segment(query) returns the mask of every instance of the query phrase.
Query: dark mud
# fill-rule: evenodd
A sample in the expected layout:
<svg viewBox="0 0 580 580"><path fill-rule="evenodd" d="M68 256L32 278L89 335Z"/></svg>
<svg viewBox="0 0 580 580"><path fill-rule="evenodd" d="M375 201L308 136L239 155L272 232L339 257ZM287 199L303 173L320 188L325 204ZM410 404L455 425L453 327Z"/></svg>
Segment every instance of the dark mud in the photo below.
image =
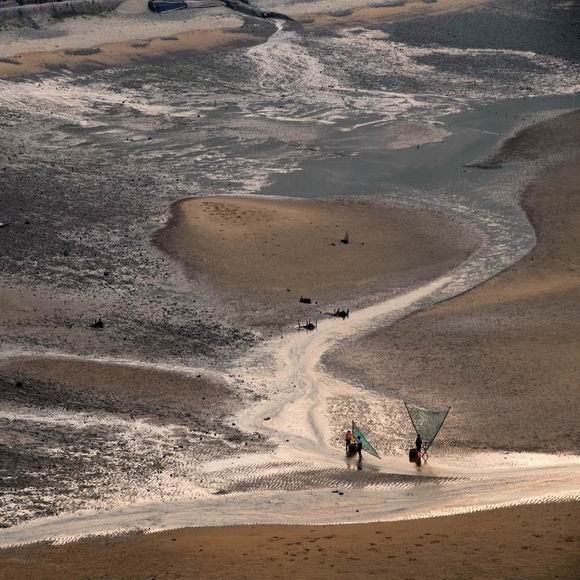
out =
<svg viewBox="0 0 580 580"><path fill-rule="evenodd" d="M222 325L208 296L168 283L176 272L170 261L151 246L149 239L150 230L173 198L190 192L178 176L159 171L143 161L121 158L93 148L47 145L46 140L55 139L58 125L48 119L41 124L27 113L4 113L0 121L0 135L6 145L0 154L1 190L0 217L11 224L0 232L3 310L0 316L4 346L39 349L62 349L79 354L122 354L129 356L184 360L227 358L231 351L243 349L255 342L254 336L245 330ZM98 316L106 322L103 331L96 331L88 326ZM15 130L17 126L33 130Z"/></svg>
<svg viewBox="0 0 580 580"><path fill-rule="evenodd" d="M241 433L229 417L256 399L251 389L236 381L229 385L205 373L189 376L179 372L106 363L94 363L76 359L36 359L31 357L3 361L0 367L0 390L2 394L0 428L0 526L10 526L36 517L53 515L76 509L111 506L151 498L172 500L184 493L196 494L204 486L211 487L198 470L204 461L266 450L268 446L260 435Z"/></svg>

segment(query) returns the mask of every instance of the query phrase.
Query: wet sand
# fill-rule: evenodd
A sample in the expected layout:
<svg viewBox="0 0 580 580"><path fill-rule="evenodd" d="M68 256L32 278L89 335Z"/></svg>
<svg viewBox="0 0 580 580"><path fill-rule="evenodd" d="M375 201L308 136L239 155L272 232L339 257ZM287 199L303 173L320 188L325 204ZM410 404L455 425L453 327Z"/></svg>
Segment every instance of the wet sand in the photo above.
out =
<svg viewBox="0 0 580 580"><path fill-rule="evenodd" d="M413 315L391 328L378 331L336 350L326 361L339 375L398 398L436 405L452 405L452 410L442 435L442 444L465 447L564 452L577 452L580 441L580 430L577 417L580 370L580 315L577 307L580 302L580 205L579 201L580 157L577 147L580 131L580 113L576 112L550 120L525 130L506 142L502 149L488 161L488 165L498 166L502 163L524 163L532 173L546 167L523 193L523 205L537 233L537 245L529 255L507 271L463 296Z"/></svg>
<svg viewBox="0 0 580 580"><path fill-rule="evenodd" d="M269 446L259 436L243 433L232 423L231 416L256 400L249 383L241 384L209 370L122 361L100 361L71 356L5 356L0 359L0 448L2 459L0 467L3 495L0 505L0 528L43 516L50 516L77 509L101 509L161 498L165 500L207 494L200 486L200 460L217 459L247 452L263 451Z"/></svg>
<svg viewBox="0 0 580 580"><path fill-rule="evenodd" d="M37 405L43 401L47 401L47 409L32 416L27 409L17 414L19 421L32 419L30 428L23 429L17 436L7 441L6 448L10 448L16 441L18 445L17 452L24 448L28 453L31 449L37 452L36 457L42 457L43 452L47 449L56 449L60 454L63 440L66 444L64 448L68 455L74 459L73 463L83 464L87 450L96 457L95 461L103 459L112 460L112 464L103 464L103 471L108 478L113 480L130 472L136 476L134 481L130 482L131 485L125 485L125 481L121 479L116 483L120 483L120 492L126 494L136 494L143 491L145 478L142 471L143 465L130 463L134 457L135 447L130 446L134 441L134 430L143 428L143 424L139 421L134 421L132 416L134 412L129 385L134 380L145 383L135 390L143 401L138 409L140 417L144 407L148 408L147 412L143 411L143 415L160 422L158 411L160 406L165 412L166 405L170 412L175 412L175 418L182 410L186 426L197 427L197 423L186 415L192 409L196 410L195 405L196 401L190 400L191 391L183 401L178 387L172 379L165 381L166 377L161 374L154 373L150 376L145 373L135 373L134 378L131 371L124 370L117 375L108 369L93 369L91 364L81 361L77 365L54 363L47 364L25 361L26 368L30 367L31 375L22 379L24 372L22 368L11 367L8 371L17 373L9 376L8 389L3 385L3 393L9 393L18 404L22 403L22 397L29 394L32 404ZM466 542L466 547L462 554L462 562L457 564L458 570L457 577L464 577L470 575L480 575L487 574L490 570L495 572L494 577L505 573L506 568L513 560L512 572L521 576L528 575L534 577L541 576L545 571L546 562L556 561L562 568L557 570L549 569L550 577L557 575L569 575L577 569L577 562L569 557L568 547L572 546L573 554L577 554L577 538L573 532L566 536L557 538L559 544L550 543L542 535L543 539L537 538L538 544L525 543L513 545L513 552L509 550L509 558L505 555L507 547L512 546L511 541L515 538L522 539L525 533L521 528L501 528L502 524L496 524L492 532L488 532L486 526L479 520L471 520L465 527L457 526L463 532L456 542L458 546L445 545L443 550L438 553L431 553L431 558L420 559L424 553L429 554L424 547L415 545L425 539L419 537L417 541L412 542L417 536L409 537L409 545L400 546L396 556L389 560L397 560L399 553L404 559L399 569L392 572L402 575L405 573L410 575L410 570L420 570L421 575L427 567L431 568L434 562L440 563L440 569L447 571L445 567L451 558L455 557L455 549L459 546L459 542ZM140 436L144 444L139 449L142 456L149 460L151 455L152 462L151 471L159 470L163 476L172 477L176 468L184 467L180 463L184 456L177 450L180 443L173 435L162 441L160 435L166 431L152 430L148 427ZM54 570L53 576L67 576L66 561L72 566L76 564L76 571L82 570L83 566L92 567L87 570L87 574L93 574L95 569L106 570L106 566L115 564L117 568L110 571L110 575L116 575L119 567L124 563L132 566L126 575L135 575L142 563L144 566L148 563L147 556L155 558L155 552L146 550L147 555L137 552L143 556L140 560L126 554L132 550L130 544L128 549L120 548L122 552L117 561L113 558L101 565L102 560L109 558L111 554L110 550L106 548L106 554L102 559L92 560L88 554L85 559L79 551L76 556L65 555L62 570ZM220 545L222 551L213 558L204 558L203 562L199 564L189 561L183 567L182 574L191 574L191 570L198 566L202 569L199 575L208 577L219 572L219 577L223 577L224 571L221 566L216 565L215 561L225 561L232 554L231 565L233 569L238 570L243 568L239 562L244 559L244 549L247 544L242 545L241 549L232 553L231 549L232 544L237 546L236 542L231 541ZM363 542L353 542L351 532L354 528L344 527L331 528L340 530L345 554L339 553L333 554L332 563L339 561L343 564L341 569L330 569L329 576L333 577L337 575L337 571L342 574L352 574L353 567L365 566L365 561L370 562L372 558L361 557L359 549L349 552L354 544L356 548ZM84 479L79 483L78 473L69 479L61 477L63 472L56 472L52 460L43 465L50 472L51 468L58 479L58 484L64 486L59 500L64 510L76 508L71 499L76 500L71 491L85 488L86 483ZM545 529L553 530L553 518L562 516L570 519L577 520L573 512L563 514L558 511L562 506L557 505L546 508L544 513L536 511L527 521L531 525L532 520L542 526L534 531L538 535L546 534ZM122 430L113 432L109 439L104 431L107 425L103 415L104 405L116 413L120 410L120 414L129 415L120 421L115 417L116 424L123 426ZM38 565L44 572L49 573L54 561L44 550L50 550L54 548L33 547L32 550L40 549ZM89 440L89 444L83 447L85 441L81 441L77 431L69 428L69 424L86 420L91 429L86 430L83 434ZM249 561L250 569L250 576L255 577L263 570L269 574L265 577L272 577L271 569L267 568L262 561ZM195 477L189 472L185 470L180 473L176 493L180 492L179 484L196 486ZM380 576L387 567L384 563L385 551L379 552L375 557L383 559L378 561L373 569L368 571L369 576L372 572ZM321 566L319 561L315 561L306 553L296 553L295 560L297 561L299 554L302 559L309 558L302 563L316 564L316 568L312 571L306 570L305 575L312 575L318 572ZM166 493L168 479L158 479L155 483L157 487L148 499L155 499L162 493ZM28 559L28 555L21 556L23 553L28 554L27 549L13 551L6 554L16 554L18 572L24 574L23 559ZM513 514L521 512L509 511L505 512L495 512L503 523L507 519L507 525L513 523ZM173 564L177 556L173 553L171 558L156 557L156 565L168 567ZM498 527L505 531L506 538L510 538L502 545L493 544L495 538L498 534ZM169 392L167 397L153 392L157 383L167 384ZM181 335L175 338L177 342L184 341L183 337L195 335L196 331L185 325ZM185 557L193 556L190 542L184 546L180 544L179 555ZM234 531L240 542L245 542L248 537L248 527ZM34 424L34 420L40 418L39 425L49 425L45 432L50 436L45 440L39 435L40 427ZM477 550L481 550L482 544L486 549L491 546L493 553L485 552L485 557L481 562L476 558ZM221 534L224 530L206 530L212 539L211 547L220 542L214 539ZM444 522L440 526L447 530L454 522L461 521L454 518L445 520L433 520L433 526L438 521ZM476 393L476 397L470 394L469 405L479 405L482 398L480 393ZM378 350L374 359L369 361L369 367L376 366L381 359L383 353ZM196 382L195 387L201 390L198 392L207 393L211 388L211 384L200 385ZM253 555L257 553L256 544L261 548L260 544L251 543L245 553ZM241 285L243 293L251 298L251 288L242 280ZM23 393L18 385L18 381L32 385L33 389L28 389ZM190 502L190 498L195 492L195 488L185 488L186 501ZM288 570L288 575L299 576L302 572L293 568ZM182 318L187 326L192 320L194 315L188 314ZM148 331L145 341L150 341L152 336L164 333ZM522 565L527 565L531 562L534 567L530 573L527 568L522 572ZM474 528L481 531L483 542L478 535L469 534ZM107 547L109 541L116 546L116 540L106 539L102 541ZM42 506L53 510L56 502L50 501L48 506ZM59 398L50 398L47 393L57 392ZM192 430L190 442L193 449L195 432ZM557 522L557 529L561 530L569 527ZM48 329L47 335L54 335L54 329L46 325ZM141 574L150 573L152 568L148 567L142 570ZM415 561L409 561L409 558L415 558L418 551L422 555ZM122 387L122 395L119 403L118 386ZM93 420L89 415L96 411L99 415ZM127 449L118 449L119 442L125 446L129 444ZM485 413L493 412L497 409L486 407ZM508 340L517 340L522 334L518 334L514 339L511 334ZM216 240L220 241L219 232L213 232ZM483 374L488 373L488 368L478 369ZM522 286L521 292L527 295L528 289ZM431 339L431 334L424 338L427 344ZM525 313L519 312L516 318L521 319ZM569 319L569 313L574 311L572 307L565 313ZM93 374L98 376L87 380L87 375ZM510 421L511 417L500 419L505 423ZM178 540L166 540L168 541L177 546ZM416 522L409 522L404 525L420 525ZM409 273L400 271L399 275L403 277ZM492 558L498 558L498 562L489 563ZM478 318L478 322L483 329L482 318ZM454 236L456 232L448 231L447 235ZM368 280L368 271L361 279ZM62 433L65 439L59 441L58 437ZM203 566L207 566L209 570L205 575ZM551 560L552 547L556 556ZM287 548L288 554L284 555L290 559L291 552ZM537 282L535 288L541 289L541 285ZM468 567L477 564L477 570ZM377 546L371 546L368 551L374 550ZM529 552L535 552L534 557L530 557ZM291 299L296 303L297 294ZM489 420L482 412L482 419ZM403 536L402 531L397 531L397 535ZM254 267L256 263L254 259L250 265ZM18 510L14 508L11 513L16 514ZM416 510L416 505L413 500L412 507ZM519 397L521 403L521 396L518 392L515 397ZM8 412L8 421L13 422ZM492 514L479 514L483 516L492 516ZM546 557L546 550L550 553L550 557ZM438 227L440 236L441 226L439 222ZM196 267L193 261L189 267ZM25 463L18 456L16 460ZM437 543L433 550L439 550ZM120 498L120 503L125 502L124 498ZM198 539L191 540L197 545ZM352 266L360 266L355 261ZM447 354L443 351L442 360ZM183 428L184 424L178 424L178 427ZM539 510L544 508L525 508ZM360 558L360 560L351 560L351 558ZM291 566L295 566L295 562L290 562ZM229 474L231 475L231 469L228 465ZM91 465L87 461L84 466ZM546 324L542 329L549 328ZM174 388L177 395L173 396ZM165 41L170 43L175 41L171 40ZM337 326L342 323L337 320ZM260 572L256 572L256 568L260 569ZM143 326L140 320L138 325ZM573 404L567 407L574 408ZM454 427L451 424L451 433ZM191 461L192 457L185 458ZM201 553L202 557L208 554ZM383 524L387 526L396 524ZM154 538L163 536L150 536ZM40 347L45 347L43 342ZM184 353L188 348L183 348ZM503 400L498 403L503 405ZM269 426L274 423L269 421ZM43 563L42 558L47 558ZM417 274L416 278L423 274ZM543 306L548 302L544 302L541 306ZM507 324L511 324L508 318ZM575 402L574 397L570 401ZM227 453L233 453L229 449ZM26 489L25 484L21 488ZM316 528L317 531L324 528ZM277 558L276 553L272 557ZM106 417L107 421L112 418ZM161 440L162 446L158 445ZM73 551L78 548L72 547ZM428 521L425 525L432 523ZM565 557L561 556L563 551ZM67 432L63 433L66 427ZM40 573L34 576L39 577ZM89 59L92 55L87 55ZM70 406L70 411L66 406ZM222 536L227 539L227 535ZM205 552L209 552L209 547ZM75 560L77 556L80 560ZM514 570L515 566L519 570ZM474 315L470 312L469 316ZM271 311L268 316L272 315ZM77 466L73 465L73 469ZM229 575L233 575L230 571Z"/></svg>
<svg viewBox="0 0 580 580"><path fill-rule="evenodd" d="M460 224L448 222L442 229L443 217L402 207L356 202L326 202L256 197L216 197L190 199L174 204L172 217L167 226L155 234L154 239L160 247L184 264L191 276L208 275L215 288L224 292L240 311L266 324L273 315L277 320L315 318L327 311L363 303L369 297L376 299L433 278L460 264L481 243L478 235ZM312 299L312 305L299 303L300 296ZM348 243L341 242L348 232Z"/></svg>
<svg viewBox="0 0 580 580"><path fill-rule="evenodd" d="M494 578L576 578L580 565L580 536L577 524L580 517L580 502L548 505L536 505L425 520L340 526L257 526L183 529L153 534L90 539L58 546L39 544L0 551L0 578L42 579L59 577L76 578L112 577L117 578L260 578L339 578L355 576L359 578L432 578L437 579Z"/></svg>
<svg viewBox="0 0 580 580"><path fill-rule="evenodd" d="M29 31L21 27L0 31L0 77L22 76L58 69L72 69L82 67L118 66L145 58L154 58L173 53L190 53L222 46L261 41L265 28L275 30L271 22L248 18L224 6L187 10L176 15L156 15L149 12L145 3L138 0L125 0L118 9L109 14L87 17L66 18L53 22L49 19L40 20L40 30ZM482 0L442 0L427 3L420 0L411 1L384 7L369 7L366 1L343 2L343 4L319 2L289 4L274 2L263 6L287 14L299 22L316 26L323 26L375 20L385 20L399 16L419 15L434 12L460 10L480 4Z"/></svg>
<svg viewBox="0 0 580 580"><path fill-rule="evenodd" d="M482 4L482 0L437 0L433 2L426 2L422 0L414 0L405 2L395 2L391 5L382 6L378 5L361 6L343 10L337 10L336 4L328 5L328 10L323 13L319 9L312 20L312 24L322 26L338 24L353 24L397 17L404 17L450 11L461 11Z"/></svg>
<svg viewBox="0 0 580 580"><path fill-rule="evenodd" d="M79 35L70 40L59 40L55 45L68 47L57 50L49 48L50 44L30 46L21 41L16 43L12 50L17 51L8 58L0 61L0 77L22 76L57 69L71 69L95 66L101 68L124 65L145 58L157 58L172 53L186 53L193 54L200 51L258 41L260 37L237 29L239 22L233 18L226 20L227 26L223 29L210 30L202 28L180 33L146 28L131 41L113 42L103 42L103 38L89 35L93 42L88 42L85 35ZM32 48L37 49L30 52L19 52Z"/></svg>

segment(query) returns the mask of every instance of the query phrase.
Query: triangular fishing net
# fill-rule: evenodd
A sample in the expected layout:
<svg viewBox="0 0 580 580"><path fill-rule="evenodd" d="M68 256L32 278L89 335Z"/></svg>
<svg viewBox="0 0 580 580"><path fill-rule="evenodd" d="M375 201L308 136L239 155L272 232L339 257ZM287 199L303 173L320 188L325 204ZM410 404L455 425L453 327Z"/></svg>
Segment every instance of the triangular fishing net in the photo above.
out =
<svg viewBox="0 0 580 580"><path fill-rule="evenodd" d="M358 427L353 420L352 427L352 431L355 438L357 438L360 436L361 441L363 450L376 457L380 459L380 457L377 451L374 447L368 440L363 432Z"/></svg>
<svg viewBox="0 0 580 580"><path fill-rule="evenodd" d="M406 403L405 404L409 415L416 432L420 435L423 442L423 447L428 448L434 441L449 412L449 408L444 410L429 409Z"/></svg>

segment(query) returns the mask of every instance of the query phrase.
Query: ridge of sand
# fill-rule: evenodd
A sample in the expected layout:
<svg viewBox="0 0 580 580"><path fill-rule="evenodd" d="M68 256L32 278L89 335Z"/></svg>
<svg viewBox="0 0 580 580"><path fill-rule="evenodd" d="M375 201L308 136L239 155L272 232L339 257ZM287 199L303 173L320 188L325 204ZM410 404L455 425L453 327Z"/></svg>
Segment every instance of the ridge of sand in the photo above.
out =
<svg viewBox="0 0 580 580"><path fill-rule="evenodd" d="M9 56L0 58L0 77L20 76L45 72L49 70L74 68L85 65L102 67L123 65L142 58L154 58L172 53L201 51L245 42L256 41L256 36L239 30L242 23L236 15L222 18L223 25L214 29L210 19L200 21L196 26L188 25L185 32L172 31L162 27L146 26L129 41L107 41L108 38L118 38L122 34L98 37L85 31L73 36L58 37L41 45L27 41L17 41L7 44L3 52Z"/></svg>

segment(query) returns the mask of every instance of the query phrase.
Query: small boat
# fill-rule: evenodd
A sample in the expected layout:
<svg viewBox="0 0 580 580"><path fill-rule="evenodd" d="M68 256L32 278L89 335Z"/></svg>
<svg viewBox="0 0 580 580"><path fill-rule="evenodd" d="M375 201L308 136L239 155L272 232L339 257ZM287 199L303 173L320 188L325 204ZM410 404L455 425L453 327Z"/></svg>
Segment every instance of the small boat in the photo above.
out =
<svg viewBox="0 0 580 580"><path fill-rule="evenodd" d="M185 9L189 6L185 1L181 0L149 0L148 5L149 9L153 12L157 13L161 13Z"/></svg>

